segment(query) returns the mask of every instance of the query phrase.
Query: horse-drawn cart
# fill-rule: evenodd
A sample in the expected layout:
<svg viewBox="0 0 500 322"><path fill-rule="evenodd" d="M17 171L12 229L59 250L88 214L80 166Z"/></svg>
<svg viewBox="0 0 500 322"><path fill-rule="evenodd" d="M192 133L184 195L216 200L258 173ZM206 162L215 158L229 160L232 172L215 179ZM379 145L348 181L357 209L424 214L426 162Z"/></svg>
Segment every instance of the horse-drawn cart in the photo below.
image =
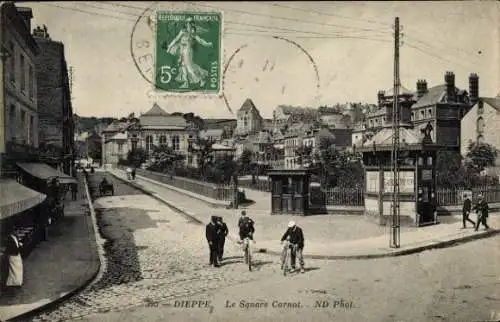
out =
<svg viewBox="0 0 500 322"><path fill-rule="evenodd" d="M114 193L114 187L112 183L106 182L104 182L104 181L100 183L99 188L100 196L104 196L105 195L109 192L113 197Z"/></svg>

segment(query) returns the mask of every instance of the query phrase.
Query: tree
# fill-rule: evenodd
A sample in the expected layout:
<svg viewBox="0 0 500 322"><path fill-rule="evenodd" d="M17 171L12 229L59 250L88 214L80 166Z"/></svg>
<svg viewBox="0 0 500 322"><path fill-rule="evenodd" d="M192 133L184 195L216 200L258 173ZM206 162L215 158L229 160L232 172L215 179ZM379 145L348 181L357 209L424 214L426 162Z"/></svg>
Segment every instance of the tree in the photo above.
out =
<svg viewBox="0 0 500 322"><path fill-rule="evenodd" d="M198 169L201 175L204 176L206 172L206 167L212 164L214 160L213 159L213 151L212 147L213 143L211 140L200 138L198 138L190 149L196 156L196 158L198 165Z"/></svg>
<svg viewBox="0 0 500 322"><path fill-rule="evenodd" d="M231 178L237 173L238 164L233 160L232 156L227 155L216 158L212 167L212 171L209 175L209 180L216 183L221 183L228 184L231 182Z"/></svg>
<svg viewBox="0 0 500 322"><path fill-rule="evenodd" d="M100 160L102 156L102 146L101 142L97 142L91 141L88 145L88 156L94 160Z"/></svg>
<svg viewBox="0 0 500 322"><path fill-rule="evenodd" d="M301 167L308 167L312 165L312 154L313 150L312 146L308 145L300 145L295 151L296 156L297 154L297 160Z"/></svg>
<svg viewBox="0 0 500 322"><path fill-rule="evenodd" d="M474 171L481 172L487 167L495 165L496 158L498 153L494 147L486 143L482 143L470 142L468 147L468 151L466 155L469 167Z"/></svg>
<svg viewBox="0 0 500 322"><path fill-rule="evenodd" d="M147 159L147 155L146 151L142 148L136 148L128 152L127 157L127 161L129 165L134 165L132 166L138 167L143 163L145 163Z"/></svg>
<svg viewBox="0 0 500 322"><path fill-rule="evenodd" d="M152 167L155 171L164 172L171 170L181 165L183 160L184 162L185 156L179 154L167 145L161 145L154 148L151 157L152 163Z"/></svg>
<svg viewBox="0 0 500 322"><path fill-rule="evenodd" d="M241 155L240 156L238 161L240 168L241 173L246 173L250 172L250 171L252 167L251 167L253 156L253 152L249 149L244 149Z"/></svg>

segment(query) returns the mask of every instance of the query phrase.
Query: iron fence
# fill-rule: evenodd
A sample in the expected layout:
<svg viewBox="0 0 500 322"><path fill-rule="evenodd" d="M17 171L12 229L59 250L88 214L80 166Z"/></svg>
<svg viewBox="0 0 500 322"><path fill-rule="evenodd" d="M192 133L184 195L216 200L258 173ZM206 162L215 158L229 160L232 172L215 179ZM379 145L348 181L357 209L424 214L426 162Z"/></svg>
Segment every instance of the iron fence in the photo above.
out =
<svg viewBox="0 0 500 322"><path fill-rule="evenodd" d="M224 201L228 201L232 200L233 189L231 185L225 184L215 184L176 176L172 176L148 170L136 169L137 174L185 190L205 196L214 199ZM310 193L310 200L312 204L319 204L327 206L364 206L364 187L352 188L345 188L339 187L324 189L319 187L311 186ZM466 189L461 187L453 188L438 188L436 192L437 204L440 206L460 206L463 202L463 196L465 192L472 191L472 198L474 202L478 194L482 194L487 202L492 203L500 203L500 185L491 186L477 187L470 189ZM265 192L271 192L271 182L267 180L258 179L254 182L250 179L240 179L238 183L240 188L244 188L253 189Z"/></svg>

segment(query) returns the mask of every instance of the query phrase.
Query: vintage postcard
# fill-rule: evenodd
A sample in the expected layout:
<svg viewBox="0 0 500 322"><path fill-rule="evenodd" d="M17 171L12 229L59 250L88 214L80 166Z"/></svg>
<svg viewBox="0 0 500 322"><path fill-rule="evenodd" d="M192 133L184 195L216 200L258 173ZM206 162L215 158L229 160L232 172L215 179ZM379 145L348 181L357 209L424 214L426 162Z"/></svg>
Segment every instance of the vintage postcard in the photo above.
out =
<svg viewBox="0 0 500 322"><path fill-rule="evenodd" d="M249 1L245 2L183 1L44 1L38 2L0 1L0 321L56 322L61 321L288 321L452 322L500 321L500 122L500 5L498 1Z"/></svg>

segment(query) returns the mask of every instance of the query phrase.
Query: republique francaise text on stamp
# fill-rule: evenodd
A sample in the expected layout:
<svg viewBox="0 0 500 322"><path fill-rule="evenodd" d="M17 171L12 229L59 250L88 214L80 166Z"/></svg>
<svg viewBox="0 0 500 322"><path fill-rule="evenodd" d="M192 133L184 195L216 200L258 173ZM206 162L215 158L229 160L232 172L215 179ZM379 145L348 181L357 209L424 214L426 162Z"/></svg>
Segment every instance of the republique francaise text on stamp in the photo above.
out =
<svg viewBox="0 0 500 322"><path fill-rule="evenodd" d="M204 94L220 94L222 87L221 67L222 63L222 14L214 12L186 12L156 11L156 30L155 71L154 84L156 89L171 93Z"/></svg>

